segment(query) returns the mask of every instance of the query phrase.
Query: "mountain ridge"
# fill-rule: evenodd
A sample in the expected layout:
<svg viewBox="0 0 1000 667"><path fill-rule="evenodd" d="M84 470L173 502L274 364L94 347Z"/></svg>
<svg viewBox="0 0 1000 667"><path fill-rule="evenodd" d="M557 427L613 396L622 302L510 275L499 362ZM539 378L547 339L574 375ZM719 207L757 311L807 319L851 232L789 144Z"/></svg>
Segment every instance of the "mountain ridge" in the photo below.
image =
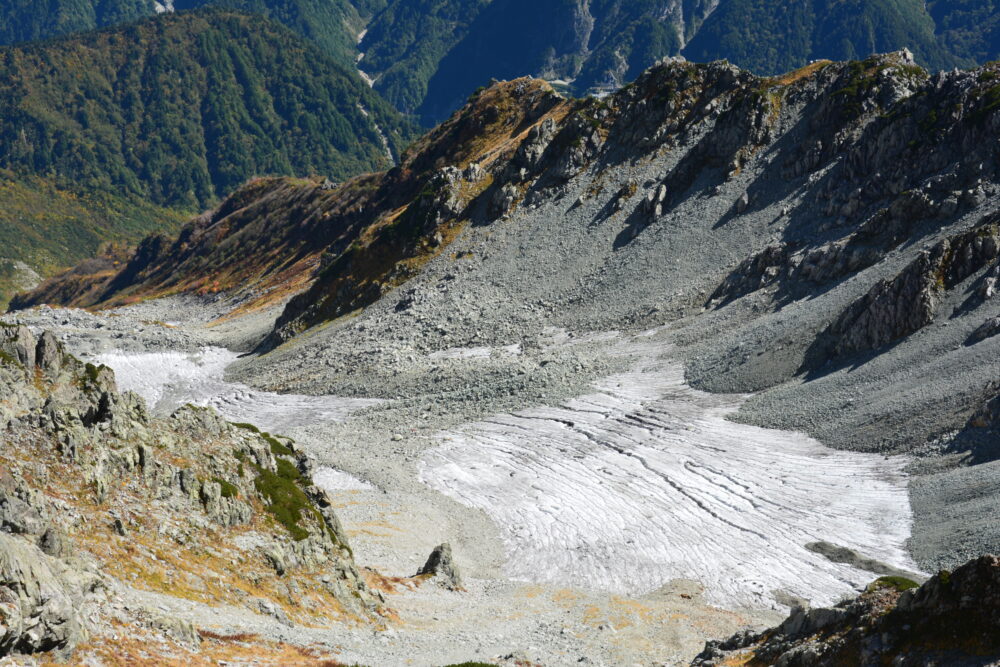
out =
<svg viewBox="0 0 1000 667"><path fill-rule="evenodd" d="M388 166L409 139L413 127L371 92L354 71L343 67L278 24L243 14L212 9L163 16L79 36L70 35L42 43L0 48L0 66L5 82L0 88L0 106L6 121L0 133L0 166L6 186L0 205L7 214L0 235L22 239L6 244L3 260L23 262L46 277L94 253L106 241L134 243L151 231L174 232L180 220L215 203L253 175L323 175L338 179ZM0 285L0 301L7 302L7 287Z"/></svg>

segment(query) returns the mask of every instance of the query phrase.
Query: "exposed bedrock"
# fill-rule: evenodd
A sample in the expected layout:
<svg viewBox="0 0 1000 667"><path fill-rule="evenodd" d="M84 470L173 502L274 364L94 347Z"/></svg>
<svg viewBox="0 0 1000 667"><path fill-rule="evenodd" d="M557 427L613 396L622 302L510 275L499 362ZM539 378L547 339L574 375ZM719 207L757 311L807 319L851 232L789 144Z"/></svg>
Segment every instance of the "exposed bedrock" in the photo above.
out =
<svg viewBox="0 0 1000 667"><path fill-rule="evenodd" d="M866 665L887 662L905 667L937 664L990 665L1000 650L1000 560L995 556L984 556L961 566L953 572L943 571L920 586L902 577L884 577L877 580L860 596L831 608L798 608L778 627L759 633L742 633L723 641L710 641L692 664L704 667L729 664L780 665L784 667L814 667L845 664Z"/></svg>
<svg viewBox="0 0 1000 667"><path fill-rule="evenodd" d="M311 461L287 439L262 432L247 424L230 424L211 409L187 405L162 418L152 417L138 394L119 392L114 372L108 367L86 364L67 354L50 331L36 338L27 327L0 325L0 532L0 656L70 649L85 636L84 628L105 622L108 611L99 592L146 577L154 591L161 581L169 593L211 571L213 577L234 577L254 563L268 563L270 571L251 573L252 581L281 578L296 587L295 577L320 573L308 586L319 586L333 603L330 612L347 613L360 620L377 618L383 607L379 594L370 590L355 565L347 537L325 492L311 485ZM161 558L144 559L145 544L161 545L169 538L169 553L179 555L171 578L154 571ZM158 631L191 643L198 635L179 618L149 621ZM203 540L211 540L211 549L234 549L238 555L205 568ZM257 536L244 545L239 541L256 531ZM246 594L226 601L238 605ZM122 568L134 575L122 581Z"/></svg>
<svg viewBox="0 0 1000 667"><path fill-rule="evenodd" d="M0 532L0 657L16 653L28 654L70 649L81 637L80 610L85 599L95 588L99 579L96 575L76 571L49 556L30 543Z"/></svg>

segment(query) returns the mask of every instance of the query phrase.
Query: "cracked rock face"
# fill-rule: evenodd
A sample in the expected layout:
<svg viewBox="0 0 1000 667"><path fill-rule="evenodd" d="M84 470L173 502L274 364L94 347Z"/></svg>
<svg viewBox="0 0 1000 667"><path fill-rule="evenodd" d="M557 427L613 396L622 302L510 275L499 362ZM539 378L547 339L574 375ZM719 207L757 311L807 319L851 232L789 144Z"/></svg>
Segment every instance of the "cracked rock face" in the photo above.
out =
<svg viewBox="0 0 1000 667"><path fill-rule="evenodd" d="M942 240L930 250L922 252L918 258L893 279L880 282L862 299L850 306L827 331L838 338L835 355L844 355L876 349L918 331L934 321L942 294L975 273L994 263L1000 254L1000 238L995 224L987 224L951 238ZM976 334L989 338L988 328Z"/></svg>
<svg viewBox="0 0 1000 667"><path fill-rule="evenodd" d="M83 594L81 582L60 573L50 557L29 543L0 532L0 657L14 653L37 653L71 647L79 638L80 623L78 617L78 607Z"/></svg>
<svg viewBox="0 0 1000 667"><path fill-rule="evenodd" d="M0 331L0 351L12 357L25 367L31 368L35 366L36 342L27 327L19 326L1 326Z"/></svg>

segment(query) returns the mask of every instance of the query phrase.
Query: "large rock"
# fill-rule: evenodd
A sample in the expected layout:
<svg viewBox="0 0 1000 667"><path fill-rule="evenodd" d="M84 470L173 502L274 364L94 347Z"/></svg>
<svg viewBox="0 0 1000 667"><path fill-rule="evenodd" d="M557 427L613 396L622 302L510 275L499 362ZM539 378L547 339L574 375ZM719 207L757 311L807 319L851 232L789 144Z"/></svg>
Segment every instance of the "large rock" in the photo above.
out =
<svg viewBox="0 0 1000 667"><path fill-rule="evenodd" d="M0 531L8 533L34 535L42 534L46 526L45 519L36 504L40 505L37 498L37 494L33 494L30 489L16 479L7 470L0 470Z"/></svg>
<svg viewBox="0 0 1000 667"><path fill-rule="evenodd" d="M56 376L63 367L65 354L59 342L55 336L51 331L47 330L39 338L36 348L36 357L35 362L41 370L51 377Z"/></svg>
<svg viewBox="0 0 1000 667"><path fill-rule="evenodd" d="M37 341L26 326L13 326L0 324L0 353L7 355L20 363L28 369L33 369L35 365Z"/></svg>
<svg viewBox="0 0 1000 667"><path fill-rule="evenodd" d="M21 653L29 654L68 648L78 640L80 629L77 613L80 591L72 591L62 576L52 566L53 561L35 546L21 539L0 533L0 656Z"/></svg>
<svg viewBox="0 0 1000 667"><path fill-rule="evenodd" d="M969 337L966 342L967 345L972 345L1000 334L1000 317L992 317L974 331Z"/></svg>
<svg viewBox="0 0 1000 667"><path fill-rule="evenodd" d="M846 355L875 349L914 333L933 322L940 299L941 288L937 279L936 271L945 254L942 248L930 253L926 252L894 279L879 282L860 300L851 305L828 330L838 338L835 354Z"/></svg>
<svg viewBox="0 0 1000 667"><path fill-rule="evenodd" d="M454 562L450 544L444 543L433 550L423 567L418 571L417 576L429 576L440 585L450 590L459 590L463 588L462 579L458 567Z"/></svg>

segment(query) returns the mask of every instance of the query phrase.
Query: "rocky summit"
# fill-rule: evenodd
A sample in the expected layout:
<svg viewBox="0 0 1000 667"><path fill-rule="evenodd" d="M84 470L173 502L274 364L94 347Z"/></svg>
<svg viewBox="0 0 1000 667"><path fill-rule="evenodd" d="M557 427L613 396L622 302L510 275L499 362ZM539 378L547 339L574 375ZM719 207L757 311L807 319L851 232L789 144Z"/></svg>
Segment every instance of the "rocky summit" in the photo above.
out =
<svg viewBox="0 0 1000 667"><path fill-rule="evenodd" d="M569 98L566 84L528 77L490 83L378 173L253 177L180 228L114 247L15 296L0 328L0 573L0 654L74 663L407 664L675 665L989 664L997 660L997 501L1000 496L1000 300L1000 64L930 72L906 49L844 62L818 60L784 74L765 77L731 63L661 59L628 84L597 97ZM695 2L690 45L734 8ZM614 3L568 4L567 41ZM370 16L405 23L399 3L369 4ZM586 67L558 50L549 64ZM495 0L477 18L515 5ZM444 2L436 18L456 19Z"/></svg>

